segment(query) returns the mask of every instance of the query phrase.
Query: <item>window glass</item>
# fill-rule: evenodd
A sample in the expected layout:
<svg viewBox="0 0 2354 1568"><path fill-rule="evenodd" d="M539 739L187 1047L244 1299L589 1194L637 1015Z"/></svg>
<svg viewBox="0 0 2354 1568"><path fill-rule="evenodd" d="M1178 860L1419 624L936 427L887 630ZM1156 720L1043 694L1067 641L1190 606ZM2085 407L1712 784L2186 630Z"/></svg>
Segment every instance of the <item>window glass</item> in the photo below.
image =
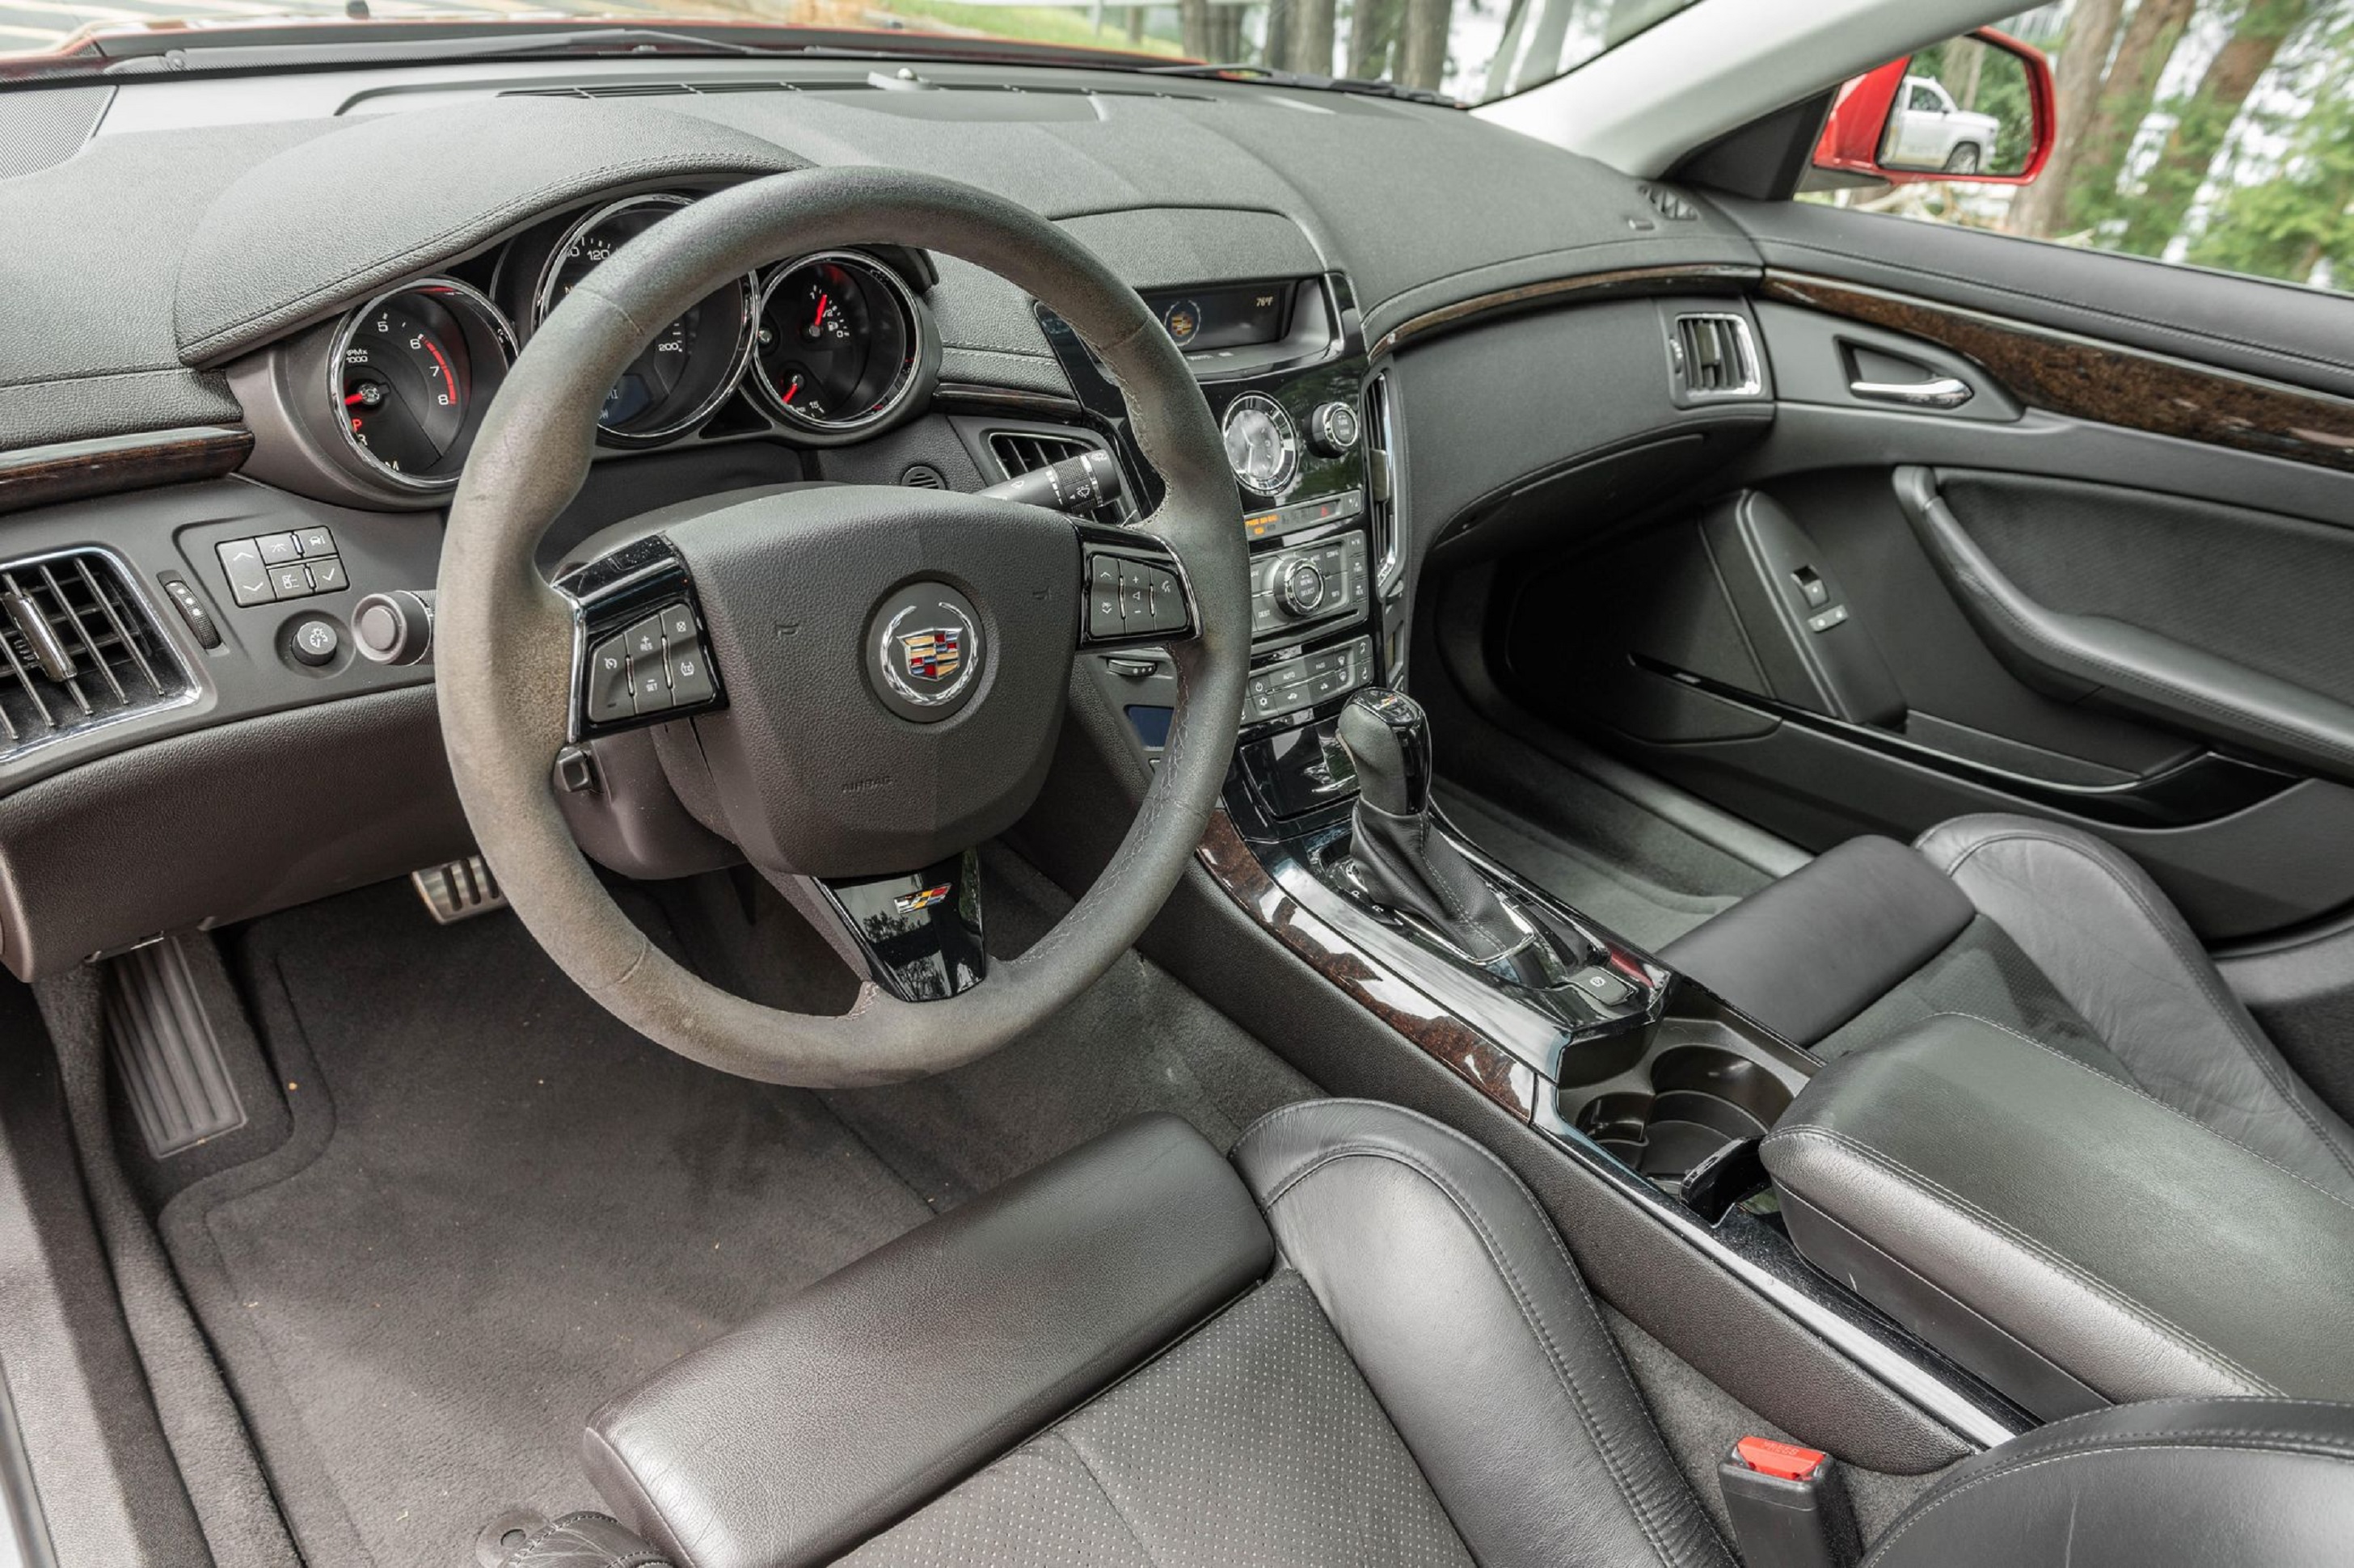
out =
<svg viewBox="0 0 2354 1568"><path fill-rule="evenodd" d="M2032 185L1999 187L1955 179L1808 193L1805 198L2344 291L2354 290L2354 0L2060 0L1994 25L2048 56L2055 79L2057 135L2048 164ZM1906 75L1942 83L1962 107L1995 112L2007 127L2016 118L1979 90L1976 104L1959 86L1969 68L1952 57L1963 39L1915 55ZM1919 83L1910 83L1882 145L1887 167L1924 167L1888 158L1900 120L1923 108ZM1996 148L1968 172L2005 173L2008 150Z"/></svg>

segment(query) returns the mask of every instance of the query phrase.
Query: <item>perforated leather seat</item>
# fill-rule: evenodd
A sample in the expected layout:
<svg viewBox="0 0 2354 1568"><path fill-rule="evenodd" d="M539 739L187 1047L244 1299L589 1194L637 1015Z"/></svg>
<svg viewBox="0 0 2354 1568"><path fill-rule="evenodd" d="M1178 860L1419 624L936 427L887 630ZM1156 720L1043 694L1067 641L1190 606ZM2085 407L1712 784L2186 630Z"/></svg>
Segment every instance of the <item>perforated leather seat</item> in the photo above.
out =
<svg viewBox="0 0 2354 1568"><path fill-rule="evenodd" d="M1245 1136L1229 1163L1174 1118L1138 1120L859 1261L614 1401L593 1417L583 1447L590 1475L614 1510L678 1568L765 1568L837 1560L866 1564L1229 1563L1728 1565L1734 1558L1675 1467L1561 1240L1525 1188L1486 1150L1427 1119L1387 1105L1323 1100L1277 1111ZM2074 1565L2322 1562L2354 1530L2354 1411L2260 1401L2131 1409L2062 1425L1966 1464L1893 1528L1872 1561L1889 1565L2060 1563L2072 1514L2091 1509L2114 1520L2108 1537L2074 1542ZM2178 1526L2209 1514L2233 1521L2230 1536L2194 1533L2196 1558L2179 1554ZM2232 1486L2209 1494L2195 1474L2227 1448ZM2259 1492L2281 1506L2242 1513Z"/></svg>

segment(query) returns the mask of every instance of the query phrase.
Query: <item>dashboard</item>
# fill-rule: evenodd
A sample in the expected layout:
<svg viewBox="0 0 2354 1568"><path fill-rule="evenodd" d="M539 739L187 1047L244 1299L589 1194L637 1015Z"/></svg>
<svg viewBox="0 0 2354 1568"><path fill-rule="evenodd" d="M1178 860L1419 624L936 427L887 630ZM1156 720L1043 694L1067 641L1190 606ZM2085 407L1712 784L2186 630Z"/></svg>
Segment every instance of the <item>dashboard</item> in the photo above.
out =
<svg viewBox="0 0 2354 1568"><path fill-rule="evenodd" d="M1129 281L1193 368L1223 432L1252 548L1253 658L1242 759L1266 792L1296 808L1335 786L1320 731L1348 690L1402 673L1420 562L1471 523L1500 535L1538 482L1665 429L1726 432L1771 419L1771 394L1698 408L1677 387L1656 298L1687 289L1723 307L1756 263L1739 231L1698 204L1655 205L1641 185L1585 160L1434 106L1055 68L935 67L885 82L857 62L563 61L121 82L78 149L1 184L0 285L0 589L14 582L88 628L78 699L0 628L19 669L0 671L0 959L27 976L164 929L236 918L464 853L469 839L440 758L429 663L364 656L359 609L374 598L429 596L439 571L440 513L506 370L585 280L634 238L718 188L813 163L908 166L981 185L1050 217ZM824 482L979 489L1087 451L1119 463L1124 497L1095 520L1129 526L1159 501L1116 390L1063 323L1002 280L946 254L855 247L773 256L661 327L608 396L589 479L542 547L550 577L591 559L629 519L734 491ZM1176 705L1172 661L1135 640L1080 660L1145 775ZM653 852L611 823L599 858L629 871ZM29 96L0 93L0 141Z"/></svg>

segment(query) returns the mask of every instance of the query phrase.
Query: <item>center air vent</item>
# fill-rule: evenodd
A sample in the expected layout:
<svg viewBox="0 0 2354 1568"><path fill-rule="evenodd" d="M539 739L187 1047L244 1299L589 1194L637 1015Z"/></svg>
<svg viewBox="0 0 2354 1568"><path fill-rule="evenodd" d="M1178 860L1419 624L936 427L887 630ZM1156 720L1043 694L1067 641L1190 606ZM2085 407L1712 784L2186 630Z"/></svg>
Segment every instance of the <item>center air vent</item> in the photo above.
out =
<svg viewBox="0 0 2354 1568"><path fill-rule="evenodd" d="M127 578L112 556L95 550L79 550L0 566L0 762L41 746L156 708L175 705L193 694L189 679L160 629L129 590Z"/></svg>
<svg viewBox="0 0 2354 1568"><path fill-rule="evenodd" d="M1686 314L1676 318L1672 344L1676 370L1686 397L1695 399L1755 397L1763 390L1758 357L1747 319L1733 313Z"/></svg>
<svg viewBox="0 0 2354 1568"><path fill-rule="evenodd" d="M1100 443L1080 437L1049 434L1033 430L999 430L988 433L989 449L1006 479L1049 467L1055 463L1091 452L1103 451ZM1095 521L1116 525L1128 521L1120 503L1113 500L1085 514Z"/></svg>

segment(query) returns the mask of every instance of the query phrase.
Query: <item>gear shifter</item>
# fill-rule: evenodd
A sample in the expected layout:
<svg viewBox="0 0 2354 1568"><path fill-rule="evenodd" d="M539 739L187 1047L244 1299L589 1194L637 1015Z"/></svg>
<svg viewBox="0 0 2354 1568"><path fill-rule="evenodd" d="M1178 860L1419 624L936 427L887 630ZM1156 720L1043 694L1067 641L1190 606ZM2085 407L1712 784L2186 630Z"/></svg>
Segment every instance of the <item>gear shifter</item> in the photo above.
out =
<svg viewBox="0 0 2354 1568"><path fill-rule="evenodd" d="M1436 827L1430 812L1432 755L1426 715L1417 704L1400 692L1371 687L1353 695L1338 718L1338 736L1355 768L1360 790L1353 815L1353 858L1364 891L1394 912L1412 916L1480 964L1490 962L1525 942L1525 932L1510 917L1487 881Z"/></svg>

